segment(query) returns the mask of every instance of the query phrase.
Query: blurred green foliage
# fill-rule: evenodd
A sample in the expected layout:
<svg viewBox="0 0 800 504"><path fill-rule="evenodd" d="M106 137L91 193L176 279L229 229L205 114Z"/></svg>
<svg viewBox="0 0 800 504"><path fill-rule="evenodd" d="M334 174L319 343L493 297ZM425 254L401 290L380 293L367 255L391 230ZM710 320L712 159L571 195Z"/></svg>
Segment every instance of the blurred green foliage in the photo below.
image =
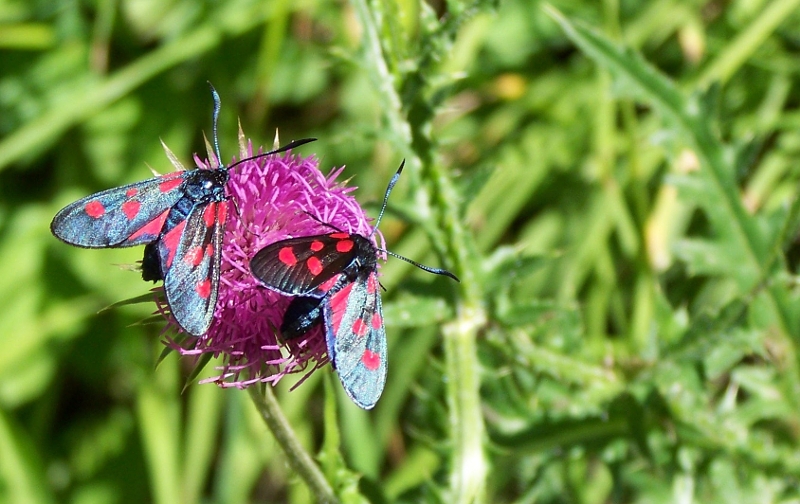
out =
<svg viewBox="0 0 800 504"><path fill-rule="evenodd" d="M237 118L256 145L271 145L276 127L282 140L311 136L323 170L346 164L362 202L375 202L402 158L409 163L382 229L393 251L430 264L444 264L464 280L459 286L391 260L381 269L390 349L389 382L376 410L367 414L348 402L326 366L292 392L287 379L276 388L282 412L341 500L385 502L799 502L800 494L800 309L798 295L800 204L798 197L800 0L552 1L367 1L33 1L0 1L0 498L0 503L314 502L308 486L287 467L286 458L245 392L184 384L193 363L170 356L153 369L163 348L157 325L142 325L153 305L99 309L150 289L130 267L141 257L141 249L91 251L67 247L51 237L47 224L60 207L88 193L149 177L148 167L169 171L159 138L187 163L210 131L211 102L206 81L212 81L222 97L220 140L224 157L236 153Z"/></svg>

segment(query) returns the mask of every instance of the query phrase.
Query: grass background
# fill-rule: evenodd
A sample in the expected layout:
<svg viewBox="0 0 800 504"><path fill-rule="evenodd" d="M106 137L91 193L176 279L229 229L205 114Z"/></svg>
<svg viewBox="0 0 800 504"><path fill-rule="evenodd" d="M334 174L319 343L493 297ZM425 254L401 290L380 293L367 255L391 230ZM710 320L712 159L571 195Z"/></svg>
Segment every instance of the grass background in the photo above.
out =
<svg viewBox="0 0 800 504"><path fill-rule="evenodd" d="M401 158L408 161L383 228L392 251L454 271L463 281L458 286L391 259L382 270L390 361L387 389L373 413L350 404L327 367L290 394L288 381L275 389L281 410L305 451L315 456L330 487L342 502L800 502L800 329L796 269L800 257L798 204L800 0L553 1L452 2L382 1L2 1L0 7L0 501L12 503L314 502L317 497L294 471L245 392L198 385L182 390L192 364L171 355L157 367L160 327L136 325L153 307L137 305L96 313L109 304L145 293L149 287L126 267L141 258L141 249L87 251L65 246L49 235L48 222L60 207L88 193L148 177L147 165L169 171L159 138L185 161L203 149L202 132L210 133L211 102L206 81L212 81L223 99L219 141L225 158L236 152L237 119L256 144L271 145L276 127L283 138L319 137L305 152L316 152L324 169L345 164L362 202L377 202Z"/></svg>

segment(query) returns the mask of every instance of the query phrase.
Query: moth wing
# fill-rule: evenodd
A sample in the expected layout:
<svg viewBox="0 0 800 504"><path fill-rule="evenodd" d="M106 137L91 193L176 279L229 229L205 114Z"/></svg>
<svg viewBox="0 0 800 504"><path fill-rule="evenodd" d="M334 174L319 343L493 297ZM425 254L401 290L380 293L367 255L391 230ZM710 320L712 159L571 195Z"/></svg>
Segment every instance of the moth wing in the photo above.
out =
<svg viewBox="0 0 800 504"><path fill-rule="evenodd" d="M331 294L324 302L324 314L328 352L345 391L356 404L365 409L372 409L381 395L385 385L387 373L387 343L376 272L371 272L368 276L357 279Z"/></svg>
<svg viewBox="0 0 800 504"><path fill-rule="evenodd" d="M183 195L181 188L185 172L174 172L162 176L96 193L71 203L58 212L51 223L51 231L60 240L73 245L90 248L123 247L149 243L158 239L171 207L177 203Z"/></svg>
<svg viewBox="0 0 800 504"><path fill-rule="evenodd" d="M357 248L353 247L341 252L339 245L344 240L325 235L314 235L275 242L261 249L250 261L250 268L255 277L267 286L286 295L297 296L323 297L334 285L339 274L354 261Z"/></svg>
<svg viewBox="0 0 800 504"><path fill-rule="evenodd" d="M214 202L196 205L189 214L186 219L164 234L158 245L164 279L164 286L167 302L176 321L186 332L195 336L201 336L207 332L211 324L218 297L222 244L227 213L227 202Z"/></svg>

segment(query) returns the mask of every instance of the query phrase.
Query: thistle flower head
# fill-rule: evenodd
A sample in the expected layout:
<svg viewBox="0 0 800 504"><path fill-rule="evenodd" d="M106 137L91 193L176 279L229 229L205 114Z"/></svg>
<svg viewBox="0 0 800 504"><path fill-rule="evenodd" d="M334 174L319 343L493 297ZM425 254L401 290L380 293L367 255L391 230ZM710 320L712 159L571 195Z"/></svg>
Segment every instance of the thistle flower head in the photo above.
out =
<svg viewBox="0 0 800 504"><path fill-rule="evenodd" d="M301 337L282 342L277 335L285 310L292 299L261 285L249 270L250 259L262 248L272 243L289 238L329 233L337 229L370 237L372 230L369 220L351 193L355 188L336 181L344 168L333 169L327 177L319 170L319 161L312 156L304 157L289 152L261 157L243 162L230 170L226 188L229 208L223 241L218 300L211 328L202 338L187 338L179 344L173 341L170 345L184 355L198 355L208 353L223 357L224 365L219 376L204 381L242 388L257 382L276 382L286 374L312 370L327 362L327 349L321 324ZM240 160L254 155L252 147L240 131ZM216 163L194 157L199 169L214 168ZM162 302L162 313L168 309Z"/></svg>

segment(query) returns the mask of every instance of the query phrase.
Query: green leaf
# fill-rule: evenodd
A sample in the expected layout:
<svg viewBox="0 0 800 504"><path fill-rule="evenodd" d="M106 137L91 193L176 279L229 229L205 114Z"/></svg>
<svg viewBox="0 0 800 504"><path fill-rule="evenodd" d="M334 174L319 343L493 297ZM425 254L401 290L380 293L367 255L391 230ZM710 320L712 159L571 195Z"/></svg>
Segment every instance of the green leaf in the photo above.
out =
<svg viewBox="0 0 800 504"><path fill-rule="evenodd" d="M736 251L742 257L732 275L742 293L749 291L759 282L768 277L768 268L771 264L772 251L770 242L763 237L757 221L744 209L735 180L735 157L711 129L704 100L696 94L686 99L673 83L637 54L620 47L602 35L577 23L570 22L554 8L547 6L546 11L581 49L620 81L627 95L643 100L660 111L670 124L678 129L690 143L700 162L700 172L710 190L696 203L713 202L704 206L718 234L729 242L724 245ZM774 316L782 331L800 340L797 321L792 315L792 310L784 293L778 289L771 289L769 299Z"/></svg>
<svg viewBox="0 0 800 504"><path fill-rule="evenodd" d="M598 451L615 439L627 437L631 434L631 425L641 424L644 418L644 411L640 404L629 395L623 394L615 399L609 408L610 416L598 416L582 418L545 419L511 431L505 432L497 429L497 425L489 432L491 440L501 448L515 452L542 452L555 449L568 450L572 447L578 445L593 451ZM641 425L636 428L641 431Z"/></svg>
<svg viewBox="0 0 800 504"><path fill-rule="evenodd" d="M516 298L508 296L498 296L495 315L500 322L512 326L553 323L560 327L560 332L572 334L581 330L581 323L578 311L575 306L562 306L558 301L533 299L529 300Z"/></svg>
<svg viewBox="0 0 800 504"><path fill-rule="evenodd" d="M3 495L7 502L29 503L43 503L56 502L55 496L51 494L42 462L39 458L33 441L26 434L22 426L16 425L4 410L0 410L0 479L2 483Z"/></svg>
<svg viewBox="0 0 800 504"><path fill-rule="evenodd" d="M187 377L184 386L183 390L185 391L190 385L194 384L197 379L206 367L208 363L212 361L214 357L212 353L207 352L201 354L196 360L194 365L191 371Z"/></svg>

